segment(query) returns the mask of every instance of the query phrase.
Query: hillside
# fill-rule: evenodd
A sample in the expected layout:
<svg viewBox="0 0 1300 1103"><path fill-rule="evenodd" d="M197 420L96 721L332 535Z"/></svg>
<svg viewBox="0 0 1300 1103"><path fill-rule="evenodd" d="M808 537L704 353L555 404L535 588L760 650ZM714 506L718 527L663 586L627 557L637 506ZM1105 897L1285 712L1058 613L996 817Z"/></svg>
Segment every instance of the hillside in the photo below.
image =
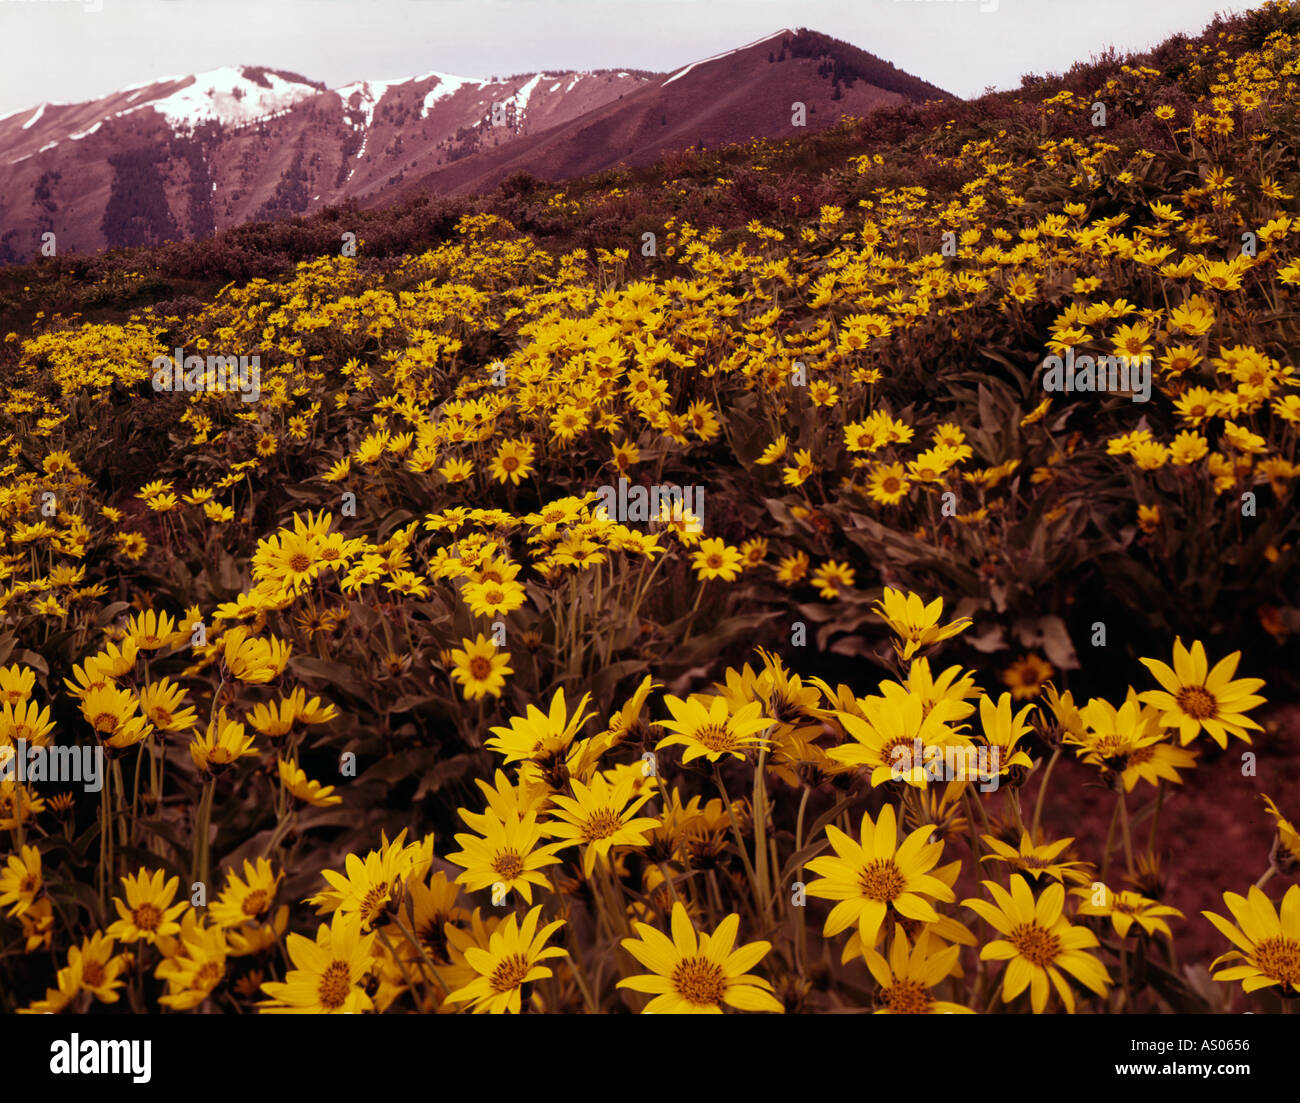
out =
<svg viewBox="0 0 1300 1103"><path fill-rule="evenodd" d="M557 183L501 162L495 191L343 206L158 247L54 258L0 272L0 664L0 759L80 747L103 783L0 776L0 1008L28 1013L807 1013L1218 1014L1290 1012L1300 958L1300 393L1300 4L1276 2L1129 58L1108 54L974 102L899 102L812 133L710 145ZM711 83L730 55L648 81L595 113L624 135L650 123L638 99ZM798 79L852 89L892 77L845 53ZM744 69L805 65L787 58L742 49ZM532 148L568 157L572 121Z"/></svg>
<svg viewBox="0 0 1300 1103"><path fill-rule="evenodd" d="M850 46L806 31L782 33L665 75L623 70L537 72L479 79L434 72L399 80L361 81L332 89L294 73L247 66L153 81L83 104L42 104L0 119L0 265L35 256L50 231L62 254L198 238L245 223L316 212L346 201L381 207L415 192L451 193L488 189L515 171L558 179L626 164L647 165L672 149L796 135L791 104L806 102L806 129L822 130L848 115L941 92Z"/></svg>

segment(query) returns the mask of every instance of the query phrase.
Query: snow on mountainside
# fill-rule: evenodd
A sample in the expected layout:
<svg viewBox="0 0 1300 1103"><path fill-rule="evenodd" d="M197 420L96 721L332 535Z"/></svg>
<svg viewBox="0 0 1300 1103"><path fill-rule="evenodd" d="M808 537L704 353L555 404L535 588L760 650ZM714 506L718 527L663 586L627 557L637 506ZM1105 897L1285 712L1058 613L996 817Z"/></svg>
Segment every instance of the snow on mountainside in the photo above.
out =
<svg viewBox="0 0 1300 1103"><path fill-rule="evenodd" d="M791 33L789 29L783 29L763 38L759 39L740 47L696 61L669 75L661 82L661 87L674 82L680 79L702 65L736 55L743 51L767 42L782 38Z"/></svg>
<svg viewBox="0 0 1300 1103"><path fill-rule="evenodd" d="M285 109L302 100L320 94L319 87L283 76L274 71L253 71L258 79L251 78L247 67L228 67L194 75L184 87L160 98L141 102L128 110L150 107L166 118L173 127L192 127L214 119L226 125L239 125Z"/></svg>
<svg viewBox="0 0 1300 1103"><path fill-rule="evenodd" d="M487 78L430 71L404 79L360 80L334 89L293 73L249 65L143 81L84 103L45 103L0 116L0 264L14 261L50 230L57 234L59 252L207 235L237 223L304 213L351 198L368 199L445 166L469 160L577 118L650 84L661 73L556 70Z"/></svg>
<svg viewBox="0 0 1300 1103"><path fill-rule="evenodd" d="M236 66L136 83L86 103L41 103L0 117L0 265L29 258L48 232L56 233L59 253L201 237L238 224L305 214L349 200L368 207L391 202L413 191L490 190L508 176L522 172L557 180L615 166L649 163L670 149L793 136L790 103L807 102L810 129L832 125L843 114L863 114L877 107L942 92L845 43L803 30L782 32L664 73L622 70L548 70L482 78L432 71L401 79L359 80L334 88L294 73L257 66Z"/></svg>

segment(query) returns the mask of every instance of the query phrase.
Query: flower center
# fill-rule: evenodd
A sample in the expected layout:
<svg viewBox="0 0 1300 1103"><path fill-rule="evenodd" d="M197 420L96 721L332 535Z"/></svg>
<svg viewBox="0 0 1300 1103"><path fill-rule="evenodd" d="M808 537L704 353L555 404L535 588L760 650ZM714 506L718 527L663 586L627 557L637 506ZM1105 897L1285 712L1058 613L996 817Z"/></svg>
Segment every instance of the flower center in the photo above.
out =
<svg viewBox="0 0 1300 1103"><path fill-rule="evenodd" d="M893 985L884 991L885 1002L890 1011L900 1014L928 1014L933 1003L924 985L914 980L896 978Z"/></svg>
<svg viewBox="0 0 1300 1103"><path fill-rule="evenodd" d="M140 931L155 931L159 926L162 919L162 913L154 904L146 903L136 908L133 913L133 923Z"/></svg>
<svg viewBox="0 0 1300 1103"><path fill-rule="evenodd" d="M1184 686L1179 691L1176 697L1177 702L1182 711L1192 718L1198 720L1202 720L1213 717L1217 711L1218 703L1214 695L1201 686Z"/></svg>
<svg viewBox="0 0 1300 1103"><path fill-rule="evenodd" d="M352 986L349 964L335 959L326 967L321 976L318 987L318 1002L328 1011L332 1011L343 1005L346 1001Z"/></svg>
<svg viewBox="0 0 1300 1103"><path fill-rule="evenodd" d="M83 980L87 987L96 987L103 983L105 976L103 964L97 961L86 961L83 965Z"/></svg>
<svg viewBox="0 0 1300 1103"><path fill-rule="evenodd" d="M896 767L899 771L906 771L922 765L922 761L914 761L915 753L914 739L906 736L899 736L890 740L882 746L880 756L882 761Z"/></svg>
<svg viewBox="0 0 1300 1103"><path fill-rule="evenodd" d="M622 826L621 817L611 809L606 808L593 813L589 816L584 825L584 838L588 842L606 838L616 833Z"/></svg>
<svg viewBox="0 0 1300 1103"><path fill-rule="evenodd" d="M512 880L520 876L524 869L523 862L517 852L511 849L506 849L497 854L493 860L492 869L507 881Z"/></svg>
<svg viewBox="0 0 1300 1103"><path fill-rule="evenodd" d="M1058 937L1034 922L1019 925L1011 932L1010 940L1021 955L1034 966L1043 967L1053 962L1060 952L1060 942Z"/></svg>
<svg viewBox="0 0 1300 1103"><path fill-rule="evenodd" d="M489 982L494 992L501 993L510 991L521 986L529 970L529 962L523 955L513 954L506 957L496 966L490 978Z"/></svg>
<svg viewBox="0 0 1300 1103"><path fill-rule="evenodd" d="M892 859L875 859L863 866L858 875L858 885L861 895L868 899L886 902L892 901L904 891L905 881L897 866Z"/></svg>
<svg viewBox="0 0 1300 1103"><path fill-rule="evenodd" d="M1300 990L1300 941L1280 934L1263 939L1256 943L1254 955L1255 963L1260 970L1268 976L1281 982L1284 987L1288 985L1294 990Z"/></svg>
<svg viewBox="0 0 1300 1103"><path fill-rule="evenodd" d="M695 738L712 751L726 751L732 749L736 743L735 736L726 726L712 723L707 723L695 731Z"/></svg>
<svg viewBox="0 0 1300 1103"><path fill-rule="evenodd" d="M266 891L261 889L255 889L244 898L241 908L244 914L251 917L259 915L267 908L269 901Z"/></svg>
<svg viewBox="0 0 1300 1103"><path fill-rule="evenodd" d="M1132 742L1127 736L1117 733L1108 733L1097 737L1092 748L1101 759L1110 759L1124 757L1128 752Z"/></svg>
<svg viewBox="0 0 1300 1103"><path fill-rule="evenodd" d="M390 893L387 885L378 885L369 889L362 901L359 909L364 922L367 927L382 912L388 901Z"/></svg>
<svg viewBox="0 0 1300 1103"><path fill-rule="evenodd" d="M671 980L679 996L691 1003L698 1005L716 1005L720 1003L727 987L726 977L721 967L707 958L697 956L683 959L674 969Z"/></svg>
<svg viewBox="0 0 1300 1103"><path fill-rule="evenodd" d="M298 552L291 556L289 563L290 569L299 573L306 571L311 566L311 559L304 552Z"/></svg>

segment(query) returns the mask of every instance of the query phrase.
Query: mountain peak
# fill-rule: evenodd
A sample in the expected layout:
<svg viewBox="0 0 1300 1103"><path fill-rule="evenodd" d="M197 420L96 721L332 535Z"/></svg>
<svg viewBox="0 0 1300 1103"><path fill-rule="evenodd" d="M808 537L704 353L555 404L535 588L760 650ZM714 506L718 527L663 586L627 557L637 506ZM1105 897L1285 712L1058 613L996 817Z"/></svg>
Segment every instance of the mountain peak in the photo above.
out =
<svg viewBox="0 0 1300 1103"><path fill-rule="evenodd" d="M151 106L174 127L193 127L209 121L236 126L283 111L300 101L322 93L324 86L297 75L263 67L242 65L225 67L190 75L157 80L131 90L133 103L124 113ZM159 94L141 97L140 93L156 88Z"/></svg>

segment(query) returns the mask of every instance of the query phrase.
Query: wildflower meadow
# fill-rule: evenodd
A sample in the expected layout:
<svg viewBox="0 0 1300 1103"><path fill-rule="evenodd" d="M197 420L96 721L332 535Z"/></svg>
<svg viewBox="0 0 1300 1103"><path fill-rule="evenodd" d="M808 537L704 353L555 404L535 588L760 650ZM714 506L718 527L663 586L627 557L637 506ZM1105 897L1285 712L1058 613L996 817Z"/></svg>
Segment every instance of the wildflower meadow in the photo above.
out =
<svg viewBox="0 0 1300 1103"><path fill-rule="evenodd" d="M1277 2L1136 57L1108 57L979 101L886 109L815 134L686 153L646 169L445 201L442 232L407 241L376 212L340 212L282 230L333 244L248 276L221 267L248 236L25 266L0 275L0 1007L21 1014L966 1014L1291 1013L1300 995L1300 722L1297 477L1300 428L1300 8Z"/></svg>

